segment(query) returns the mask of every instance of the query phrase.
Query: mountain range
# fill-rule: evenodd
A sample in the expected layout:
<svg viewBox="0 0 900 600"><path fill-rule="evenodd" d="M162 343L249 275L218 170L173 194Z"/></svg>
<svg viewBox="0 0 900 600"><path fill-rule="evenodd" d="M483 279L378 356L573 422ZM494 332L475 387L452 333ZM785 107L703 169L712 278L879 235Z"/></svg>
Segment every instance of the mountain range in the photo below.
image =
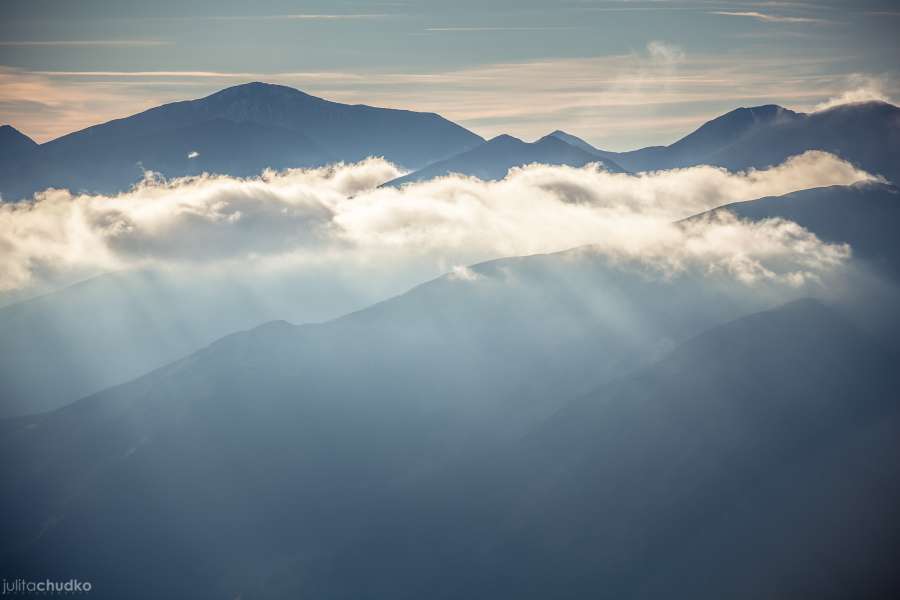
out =
<svg viewBox="0 0 900 600"><path fill-rule="evenodd" d="M623 172L624 170L611 160L586 151L550 134L532 143L528 143L508 135L500 135L470 150L388 182L384 186L398 186L406 183L427 180L456 173L476 177L483 180L496 180L503 179L511 168L535 163L579 167L595 162L610 172Z"/></svg>
<svg viewBox="0 0 900 600"><path fill-rule="evenodd" d="M884 102L855 103L806 114L771 105L737 109L710 121L669 146L655 146L627 152L603 151L568 133L556 131L530 144L506 134L487 140L435 114L334 103L288 87L262 83L238 85L197 100L175 102L37 144L7 124L0 131L0 197L16 201L48 187L108 193L124 190L141 179L146 169L173 177L210 172L244 177L260 173L263 169L318 166L340 161L354 162L370 156L381 156L413 171L388 185L398 185L453 173L500 180L510 168L535 162L579 167L595 161L610 171L649 171L709 164L736 170L770 167L809 149L829 151L894 183L900 179L900 109Z"/></svg>
<svg viewBox="0 0 900 600"><path fill-rule="evenodd" d="M505 135L487 141L435 115L332 103L280 86L248 83L196 101L172 104L37 145L10 127L0 129L3 197L21 197L49 184L114 191L130 184L135 163L171 176L209 171L252 176L259 168L315 165L379 154L417 171L387 184L397 186L454 173L492 180L531 162L634 172L709 163L735 170L769 166L807 149L828 150L890 181L812 189L721 206L665 227L688 228L730 213L759 226L784 219L852 252L847 261L805 281L768 277L746 286L721 270L691 265L656 278L595 246L494 260L451 271L383 301L312 269L309 281L285 281L261 294L264 273L236 283L228 271L215 280L147 270L111 273L0 309L0 576L8 581L88 580L95 598L387 599L606 598L888 598L898 596L900 473L900 272L897 107L865 102L802 115L776 106L736 109L671 145L613 154L559 130L531 144Z"/></svg>
<svg viewBox="0 0 900 600"><path fill-rule="evenodd" d="M690 134L668 146L655 146L627 152L609 152L594 148L582 140L564 132L552 134L600 157L611 159L629 171L661 170L707 164L725 167L730 170L744 170L750 168L764 168L782 163L785 159L811 149L825 150L841 157L873 173L881 175L896 183L900 177L900 108L884 102L873 101L841 105L811 113L799 113L774 105L736 109L705 124Z"/></svg>

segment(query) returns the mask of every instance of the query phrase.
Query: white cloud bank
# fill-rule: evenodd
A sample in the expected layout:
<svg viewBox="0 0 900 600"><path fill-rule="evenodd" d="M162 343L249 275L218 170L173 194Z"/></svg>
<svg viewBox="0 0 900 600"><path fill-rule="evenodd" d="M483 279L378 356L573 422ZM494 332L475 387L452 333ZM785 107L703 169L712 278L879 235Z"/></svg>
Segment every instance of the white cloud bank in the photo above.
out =
<svg viewBox="0 0 900 600"><path fill-rule="evenodd" d="M748 282L768 277L798 282L841 261L848 253L845 247L825 244L795 224L779 221L751 224L724 216L679 226L672 222L726 203L814 187L870 180L874 177L829 154L813 150L771 169L738 173L707 166L635 175L609 173L593 166L581 169L536 165L514 170L499 183L454 176L394 189L376 186L401 174L396 167L380 159L317 169L268 172L255 179L205 176L166 181L150 177L130 191L117 196L75 195L65 190L49 190L24 203L0 203L0 290L11 291L114 269L142 267L228 268L238 277L241 270L267 266L351 268L367 263L382 269L400 269L410 261L427 262L436 274L457 266L497 257L554 251L587 244L622 264L636 264L667 276L695 266L707 272L726 273ZM470 279L466 270L456 270L457 279Z"/></svg>

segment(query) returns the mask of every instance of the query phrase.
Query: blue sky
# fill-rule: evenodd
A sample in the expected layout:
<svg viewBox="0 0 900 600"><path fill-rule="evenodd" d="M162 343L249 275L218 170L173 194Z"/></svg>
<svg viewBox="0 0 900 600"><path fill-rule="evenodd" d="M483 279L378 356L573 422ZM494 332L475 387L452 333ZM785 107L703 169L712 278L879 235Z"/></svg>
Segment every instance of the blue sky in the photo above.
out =
<svg viewBox="0 0 900 600"><path fill-rule="evenodd" d="M531 140L559 127L607 149L623 149L670 142L707 119L735 107L773 102L807 111L836 96L897 98L900 93L900 4L896 2L685 2L657 0L538 2L531 0L337 2L123 1L8 0L0 5L0 119L43 141L97 122L127 115L167 101L197 97L248 80L280 82L334 100L439 112L487 137L504 132Z"/></svg>

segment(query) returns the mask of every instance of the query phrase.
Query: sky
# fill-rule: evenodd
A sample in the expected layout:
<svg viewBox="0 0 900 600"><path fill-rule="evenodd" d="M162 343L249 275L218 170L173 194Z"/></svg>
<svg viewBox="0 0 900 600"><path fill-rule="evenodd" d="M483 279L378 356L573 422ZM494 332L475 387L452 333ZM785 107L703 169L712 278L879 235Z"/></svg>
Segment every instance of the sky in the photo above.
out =
<svg viewBox="0 0 900 600"><path fill-rule="evenodd" d="M40 142L101 122L125 116L167 102L200 97L231 85L257 80L285 84L336 101L437 112L487 138L505 132L530 141L558 128L573 133L604 149L623 150L674 141L707 120L736 107L775 103L798 110L812 110L833 99L900 99L900 1L761 2L652 0L539 2L535 0L379 1L339 1L317 2L206 0L156 1L0 0L0 118Z"/></svg>

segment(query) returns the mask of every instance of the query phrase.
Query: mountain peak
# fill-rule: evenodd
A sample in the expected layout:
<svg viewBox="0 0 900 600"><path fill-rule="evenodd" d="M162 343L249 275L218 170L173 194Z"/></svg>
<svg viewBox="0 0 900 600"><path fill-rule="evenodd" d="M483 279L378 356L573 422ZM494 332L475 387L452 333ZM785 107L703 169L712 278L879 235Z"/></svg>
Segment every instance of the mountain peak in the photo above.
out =
<svg viewBox="0 0 900 600"><path fill-rule="evenodd" d="M524 144L524 141L508 134L500 134L488 140L487 144L497 145L498 144Z"/></svg>
<svg viewBox="0 0 900 600"><path fill-rule="evenodd" d="M258 98L267 100L280 97L296 97L315 98L315 97L295 88L288 86L258 81L255 81L227 87L201 99L201 101L217 99L227 99L231 100L240 99L253 99Z"/></svg>
<svg viewBox="0 0 900 600"><path fill-rule="evenodd" d="M593 147L582 139L574 135L568 133L562 130L557 129L537 140L537 142L542 142L546 140L552 140L561 141L580 148L586 150Z"/></svg>
<svg viewBox="0 0 900 600"><path fill-rule="evenodd" d="M769 104L760 106L746 107L741 107L728 112L708 122L699 129L717 123L734 125L742 127L751 124L763 124L773 122L783 118L789 119L797 116L800 114L791 110L775 104Z"/></svg>
<svg viewBox="0 0 900 600"><path fill-rule="evenodd" d="M802 117L798 113L774 104L751 107L742 107L733 110L709 121L693 132L668 147L677 152L688 152L693 155L701 158L734 143L760 126L765 126L777 123L790 121Z"/></svg>
<svg viewBox="0 0 900 600"><path fill-rule="evenodd" d="M575 146L566 140L556 136L552 135L545 135L532 143L537 146L542 146L551 147L563 145L564 146Z"/></svg>
<svg viewBox="0 0 900 600"><path fill-rule="evenodd" d="M13 140L17 140L30 145L37 145L37 143L29 137L9 124L0 126L0 141Z"/></svg>
<svg viewBox="0 0 900 600"><path fill-rule="evenodd" d="M16 158L37 148L38 144L29 137L10 125L2 125L0 128L0 159Z"/></svg>

